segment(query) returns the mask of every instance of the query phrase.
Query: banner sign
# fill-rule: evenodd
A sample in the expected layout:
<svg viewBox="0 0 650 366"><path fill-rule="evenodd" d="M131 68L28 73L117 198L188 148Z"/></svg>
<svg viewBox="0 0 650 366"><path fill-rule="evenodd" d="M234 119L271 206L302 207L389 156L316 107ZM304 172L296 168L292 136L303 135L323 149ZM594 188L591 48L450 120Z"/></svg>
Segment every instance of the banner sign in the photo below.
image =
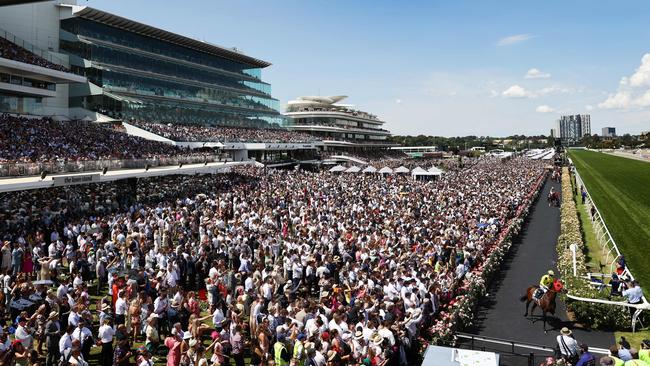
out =
<svg viewBox="0 0 650 366"><path fill-rule="evenodd" d="M85 175L63 176L55 176L52 178L55 187L93 183L98 183L100 180L100 174L87 174Z"/></svg>

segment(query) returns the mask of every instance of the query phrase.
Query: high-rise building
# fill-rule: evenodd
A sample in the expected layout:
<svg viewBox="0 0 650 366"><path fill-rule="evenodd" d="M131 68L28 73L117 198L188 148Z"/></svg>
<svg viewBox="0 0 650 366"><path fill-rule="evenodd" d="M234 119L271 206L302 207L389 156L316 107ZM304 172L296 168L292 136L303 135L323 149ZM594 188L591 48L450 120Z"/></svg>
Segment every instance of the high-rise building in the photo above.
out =
<svg viewBox="0 0 650 366"><path fill-rule="evenodd" d="M566 116L561 116L559 120L556 121L556 129L557 133L556 137L561 139L563 144L570 145L579 141L583 136L592 134L591 133L590 115L570 115Z"/></svg>
<svg viewBox="0 0 650 366"><path fill-rule="evenodd" d="M615 127L606 127L602 128L602 137L616 137L616 131Z"/></svg>

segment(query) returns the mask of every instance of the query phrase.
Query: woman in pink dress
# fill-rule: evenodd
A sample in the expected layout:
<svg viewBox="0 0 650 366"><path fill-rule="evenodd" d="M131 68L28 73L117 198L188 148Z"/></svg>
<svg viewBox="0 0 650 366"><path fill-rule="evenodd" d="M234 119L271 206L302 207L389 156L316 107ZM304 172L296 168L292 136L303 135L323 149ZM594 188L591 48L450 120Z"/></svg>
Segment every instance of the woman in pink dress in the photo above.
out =
<svg viewBox="0 0 650 366"><path fill-rule="evenodd" d="M25 250L23 258L22 268L22 272L28 274L26 275L31 276L34 268L32 259L32 255L31 248L27 247Z"/></svg>
<svg viewBox="0 0 650 366"><path fill-rule="evenodd" d="M180 362L181 354L181 348L182 340L180 336L174 330L172 336L166 338L164 342L165 346L169 348L169 351L167 357L167 361L166 366L179 366Z"/></svg>

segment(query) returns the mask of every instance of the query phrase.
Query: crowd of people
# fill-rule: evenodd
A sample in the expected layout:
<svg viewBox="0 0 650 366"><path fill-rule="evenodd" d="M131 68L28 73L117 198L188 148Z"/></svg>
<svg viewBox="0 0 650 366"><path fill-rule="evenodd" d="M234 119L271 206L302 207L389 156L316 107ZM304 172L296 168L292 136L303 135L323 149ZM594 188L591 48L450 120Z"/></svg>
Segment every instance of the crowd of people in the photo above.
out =
<svg viewBox="0 0 650 366"><path fill-rule="evenodd" d="M540 366L558 366L560 365L573 366L650 366L650 340L644 340L640 342L639 348L634 348L624 336L620 336L620 341L616 344L611 346L607 355L599 357L590 352L589 347L586 343L581 343L574 337L573 332L564 326L556 338L556 356L547 358Z"/></svg>
<svg viewBox="0 0 650 366"><path fill-rule="evenodd" d="M191 142L227 142L236 143L240 142L263 143L307 143L317 141L312 135L280 128L267 129L259 128L229 127L218 127L184 124L167 124L139 121L131 121L130 123L143 129L174 141Z"/></svg>
<svg viewBox="0 0 650 366"><path fill-rule="evenodd" d="M176 156L191 154L188 150L160 142L148 140L117 131L99 124L82 121L58 121L48 118L29 118L3 114L0 118L0 140L4 142L0 148L0 163L71 161L80 161L110 159L129 159Z"/></svg>
<svg viewBox="0 0 650 366"><path fill-rule="evenodd" d="M71 72L65 66L59 65L47 60L4 38L0 37L0 57L47 68L65 72Z"/></svg>
<svg viewBox="0 0 650 366"><path fill-rule="evenodd" d="M543 173L543 164L520 157L504 163L488 157L447 173L441 181L424 183L398 176L340 176L325 172L279 171L246 167L227 174L167 177L143 180L131 195L125 187L111 183L14 193L4 197L0 213L3 244L1 268L4 300L0 305L4 325L0 342L2 357L15 359L18 364L29 364L32 358L47 355L46 364L85 364L95 357L100 365L150 365L157 361L170 366L244 364L244 356L254 365L409 365L416 361L418 338L463 289L462 284L471 269L478 264ZM35 301L31 312L21 312L28 301ZM90 301L90 293L102 296L98 302Z"/></svg>

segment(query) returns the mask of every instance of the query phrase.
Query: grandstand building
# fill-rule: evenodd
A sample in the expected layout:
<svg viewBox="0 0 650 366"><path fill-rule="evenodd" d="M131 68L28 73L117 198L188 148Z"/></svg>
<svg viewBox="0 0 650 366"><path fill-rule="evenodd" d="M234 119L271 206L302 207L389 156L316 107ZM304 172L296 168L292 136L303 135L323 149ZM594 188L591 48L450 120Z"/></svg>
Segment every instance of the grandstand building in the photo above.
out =
<svg viewBox="0 0 650 366"><path fill-rule="evenodd" d="M244 54L233 48L228 48L190 38L90 7L77 5L75 0L33 2L26 1L22 4L3 7L0 13L0 26L36 48L44 50L63 59L71 71L80 77L70 87L60 91L48 84L39 92L57 99L56 108L22 108L19 112L48 115L63 114L71 118L97 120L142 120L169 123L185 123L242 127L267 127L283 124L278 101L271 96L271 85L261 80L261 71L271 63ZM46 79L45 82L56 83L59 79Z"/></svg>
<svg viewBox="0 0 650 366"><path fill-rule="evenodd" d="M308 133L322 140L324 144L324 149L331 151L358 151L384 149L397 145L387 140L392 134L382 127L385 123L376 116L369 113L353 109L352 105L339 103L347 96L330 96L326 97L314 96L304 96L288 102L285 114L287 118L287 127L292 130Z"/></svg>

